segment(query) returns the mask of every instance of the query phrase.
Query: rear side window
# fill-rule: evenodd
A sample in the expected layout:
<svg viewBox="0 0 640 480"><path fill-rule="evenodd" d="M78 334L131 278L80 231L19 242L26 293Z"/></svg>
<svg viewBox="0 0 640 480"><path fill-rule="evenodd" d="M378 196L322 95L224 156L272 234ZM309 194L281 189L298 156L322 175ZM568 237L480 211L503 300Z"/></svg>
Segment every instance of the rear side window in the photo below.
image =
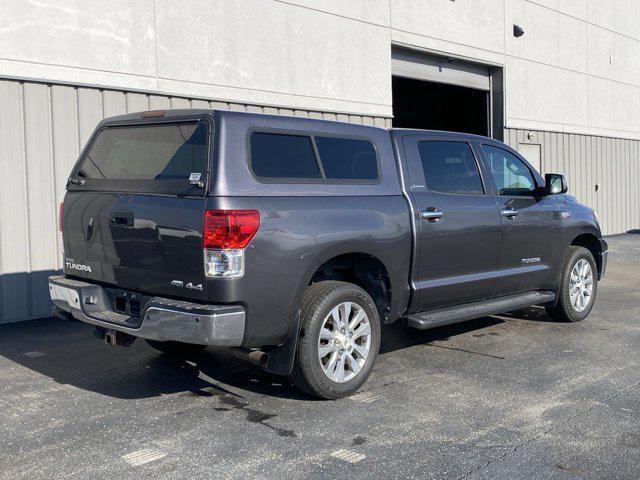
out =
<svg viewBox="0 0 640 480"><path fill-rule="evenodd" d="M108 127L100 131L85 155L77 175L87 179L104 180L188 180L192 173L204 173L207 169L207 152L208 128L206 122L184 122L186 123Z"/></svg>
<svg viewBox="0 0 640 480"><path fill-rule="evenodd" d="M254 174L261 178L286 179L320 179L321 175L315 157L311 137L306 136L264 133L254 132L251 136L251 163Z"/></svg>
<svg viewBox="0 0 640 480"><path fill-rule="evenodd" d="M373 146L369 141L356 139L333 137L315 137L324 172L327 179L357 180L374 180L378 178L378 167L376 153Z"/></svg>
<svg viewBox="0 0 640 480"><path fill-rule="evenodd" d="M372 143L366 140L340 137L254 132L251 136L251 167L255 176L266 179L313 180L372 181L378 179L378 164L376 152Z"/></svg>
<svg viewBox="0 0 640 480"><path fill-rule="evenodd" d="M480 195L484 193L480 174L473 153L469 144L462 142L440 141L425 141L418 144L420 157L424 173L426 187L431 191L454 194L475 194Z"/></svg>

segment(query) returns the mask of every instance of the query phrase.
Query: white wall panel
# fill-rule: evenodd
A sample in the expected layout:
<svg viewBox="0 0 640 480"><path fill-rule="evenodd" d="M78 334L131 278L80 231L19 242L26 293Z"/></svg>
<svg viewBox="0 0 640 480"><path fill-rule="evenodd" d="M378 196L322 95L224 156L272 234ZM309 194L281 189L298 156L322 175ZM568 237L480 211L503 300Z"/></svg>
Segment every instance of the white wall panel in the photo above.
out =
<svg viewBox="0 0 640 480"><path fill-rule="evenodd" d="M511 56L523 58L532 61L586 73L588 62L587 23L571 16L560 14L556 11L526 0L511 0L505 3L506 8L505 15L507 22L505 28L509 34L506 43L506 53ZM510 34L514 22L525 29L525 35L519 39Z"/></svg>

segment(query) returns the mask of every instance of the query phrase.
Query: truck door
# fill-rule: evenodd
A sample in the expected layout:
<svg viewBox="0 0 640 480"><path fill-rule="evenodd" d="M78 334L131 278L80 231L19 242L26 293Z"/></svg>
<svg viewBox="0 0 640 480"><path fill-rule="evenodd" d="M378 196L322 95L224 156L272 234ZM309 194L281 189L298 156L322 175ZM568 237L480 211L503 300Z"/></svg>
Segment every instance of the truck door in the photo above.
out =
<svg viewBox="0 0 640 480"><path fill-rule="evenodd" d="M449 136L416 136L405 136L403 142L405 149L409 182L408 188L414 216L416 247L412 281L416 294L411 307L412 311L420 311L488 298L493 294L496 283L502 231L500 215L494 197L486 191L478 162L471 146L463 137Z"/></svg>
<svg viewBox="0 0 640 480"><path fill-rule="evenodd" d="M553 195L545 197L539 195L540 179L536 180L536 176L529 165L512 151L495 145L481 144L480 149L483 155L488 177L492 177L495 185L495 199L501 213L503 228L503 239L499 265L499 276L496 288L502 294L513 294L527 291L552 289L557 281L562 262L562 222L560 209Z"/></svg>

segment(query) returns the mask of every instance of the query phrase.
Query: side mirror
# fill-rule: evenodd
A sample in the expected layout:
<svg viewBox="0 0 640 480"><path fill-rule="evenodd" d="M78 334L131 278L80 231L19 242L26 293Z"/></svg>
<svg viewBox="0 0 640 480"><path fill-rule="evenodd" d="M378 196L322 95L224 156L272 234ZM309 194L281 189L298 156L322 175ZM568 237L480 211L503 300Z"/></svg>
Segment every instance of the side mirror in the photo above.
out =
<svg viewBox="0 0 640 480"><path fill-rule="evenodd" d="M564 176L560 174L549 173L545 175L545 182L544 193L547 195L561 194L566 193L568 189L566 180Z"/></svg>

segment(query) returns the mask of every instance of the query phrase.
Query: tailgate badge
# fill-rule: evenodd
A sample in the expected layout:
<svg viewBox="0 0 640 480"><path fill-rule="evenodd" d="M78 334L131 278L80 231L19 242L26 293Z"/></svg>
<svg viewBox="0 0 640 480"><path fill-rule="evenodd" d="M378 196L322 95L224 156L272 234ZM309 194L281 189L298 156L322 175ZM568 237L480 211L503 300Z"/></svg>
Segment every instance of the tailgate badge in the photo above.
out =
<svg viewBox="0 0 640 480"><path fill-rule="evenodd" d="M186 285L187 290L188 289L196 290L201 291L203 291L203 285L201 284L197 284L197 285L190 282Z"/></svg>
<svg viewBox="0 0 640 480"><path fill-rule="evenodd" d="M78 263L75 262L74 259L70 258L66 257L68 258L65 258L65 266L67 269L87 272L92 274L92 270L90 266Z"/></svg>
<svg viewBox="0 0 640 480"><path fill-rule="evenodd" d="M170 282L171 286L176 287L182 288L184 284L183 281L177 280L173 280Z"/></svg>

